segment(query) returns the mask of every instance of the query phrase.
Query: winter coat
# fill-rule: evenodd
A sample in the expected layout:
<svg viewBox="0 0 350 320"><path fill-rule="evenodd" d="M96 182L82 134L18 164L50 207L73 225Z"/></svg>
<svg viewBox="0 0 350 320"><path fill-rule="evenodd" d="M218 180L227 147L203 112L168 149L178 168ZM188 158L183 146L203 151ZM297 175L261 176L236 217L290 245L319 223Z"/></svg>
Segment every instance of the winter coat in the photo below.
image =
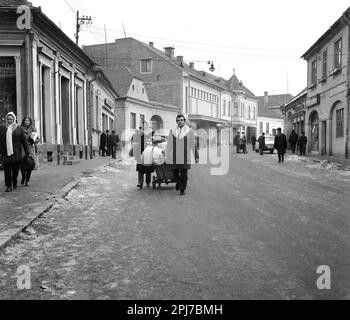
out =
<svg viewBox="0 0 350 320"><path fill-rule="evenodd" d="M100 137L100 149L102 150L106 147L107 143L107 134L103 132Z"/></svg>
<svg viewBox="0 0 350 320"><path fill-rule="evenodd" d="M32 135L33 133L37 133L37 129L34 127L32 126L28 128L23 127L24 130L27 138L28 144L29 154L30 152L33 156L35 152L35 145L39 143L39 140L40 142L38 135L34 142L33 138L32 140ZM22 150L22 159L25 155L25 153L23 149Z"/></svg>
<svg viewBox="0 0 350 320"><path fill-rule="evenodd" d="M142 160L141 156L147 146L148 145L152 145L152 138L155 132L151 129L143 131L144 130L137 130L133 136L131 140L132 141L133 155L135 158L137 162L136 171L140 172L141 173L148 173L153 172L153 168L144 166Z"/></svg>
<svg viewBox="0 0 350 320"><path fill-rule="evenodd" d="M13 155L9 156L7 154L6 138L7 128L4 126L0 126L0 153L3 157L4 163L19 163L22 158L22 147L23 147L25 155L29 155L30 152L28 146L28 142L26 134L23 127L19 126L14 130L12 135L13 151Z"/></svg>
<svg viewBox="0 0 350 320"><path fill-rule="evenodd" d="M251 139L251 142L254 146L256 144L257 140L255 136L254 135Z"/></svg>
<svg viewBox="0 0 350 320"><path fill-rule="evenodd" d="M109 137L109 145L113 146L117 146L120 140L118 135L117 134L113 134L113 132Z"/></svg>
<svg viewBox="0 0 350 320"><path fill-rule="evenodd" d="M298 136L295 132L291 134L289 140L289 141L291 144L295 144L298 143Z"/></svg>
<svg viewBox="0 0 350 320"><path fill-rule="evenodd" d="M265 146L265 136L261 135L263 136L260 136L258 140L259 144L259 149L264 150Z"/></svg>
<svg viewBox="0 0 350 320"><path fill-rule="evenodd" d="M234 139L234 145L237 146L239 145L240 135L236 135Z"/></svg>
<svg viewBox="0 0 350 320"><path fill-rule="evenodd" d="M196 149L195 136L193 130L186 126L184 126L184 135L177 136L176 129L171 130L167 141L166 156L167 158L166 163L172 165L173 165L174 169L191 169L191 165L196 163L198 155Z"/></svg>
<svg viewBox="0 0 350 320"><path fill-rule="evenodd" d="M287 145L287 140L286 136L282 133L278 134L277 134L275 138L274 148L277 150L279 154L284 154L286 153Z"/></svg>
<svg viewBox="0 0 350 320"><path fill-rule="evenodd" d="M307 142L308 140L306 136L302 136L299 138L299 142L298 143L300 147L303 147L307 145Z"/></svg>

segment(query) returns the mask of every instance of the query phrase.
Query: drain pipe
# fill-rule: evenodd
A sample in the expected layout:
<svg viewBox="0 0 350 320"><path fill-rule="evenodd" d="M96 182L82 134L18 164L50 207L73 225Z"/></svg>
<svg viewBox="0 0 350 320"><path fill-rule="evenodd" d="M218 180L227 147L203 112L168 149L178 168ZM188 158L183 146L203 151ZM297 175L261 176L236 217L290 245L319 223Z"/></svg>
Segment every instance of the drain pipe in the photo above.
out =
<svg viewBox="0 0 350 320"><path fill-rule="evenodd" d="M349 160L349 136L350 116L350 20L347 16L345 12L342 16L343 19L348 26L348 33L349 31L348 38L348 50L347 57L348 55L347 62L347 97L346 95L347 101L347 109L346 126L345 147L345 158Z"/></svg>

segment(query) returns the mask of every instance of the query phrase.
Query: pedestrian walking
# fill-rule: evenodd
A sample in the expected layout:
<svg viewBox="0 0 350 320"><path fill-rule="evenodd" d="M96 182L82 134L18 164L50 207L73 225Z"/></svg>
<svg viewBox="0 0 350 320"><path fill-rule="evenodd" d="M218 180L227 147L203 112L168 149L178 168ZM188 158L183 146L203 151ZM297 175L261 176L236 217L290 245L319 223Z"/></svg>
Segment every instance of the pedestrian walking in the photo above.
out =
<svg viewBox="0 0 350 320"><path fill-rule="evenodd" d="M146 174L146 183L147 187L150 187L151 180L151 176L154 171L153 166L145 166L142 162L141 156L147 146L148 145L152 145L152 138L155 132L150 128L149 128L148 124L145 120L140 127L138 131L136 131L131 140L132 144L132 153L136 160L137 161L136 170L138 173L138 183L137 187L143 190L144 178Z"/></svg>
<svg viewBox="0 0 350 320"><path fill-rule="evenodd" d="M251 138L252 148L253 151L256 151L256 145L257 139L254 134Z"/></svg>
<svg viewBox="0 0 350 320"><path fill-rule="evenodd" d="M196 148L195 135L193 131L190 127L186 125L186 118L183 114L179 114L176 119L177 127L171 130L169 134L167 142L166 155L167 159L166 163L172 165L174 178L176 181L176 190L180 191L180 195L184 195L187 187L188 179L188 170L190 170L192 164L198 163L198 153L196 153Z"/></svg>
<svg viewBox="0 0 350 320"><path fill-rule="evenodd" d="M292 132L289 139L289 143L290 143L293 154L295 154L296 148L296 147L298 143L299 138L297 132L296 134L295 130L292 130Z"/></svg>
<svg viewBox="0 0 350 320"><path fill-rule="evenodd" d="M119 137L116 133L114 129L109 137L111 148L111 155L113 159L116 159L116 156L118 145L120 141Z"/></svg>
<svg viewBox="0 0 350 320"><path fill-rule="evenodd" d="M258 141L259 143L259 147L260 155L263 155L264 150L266 145L265 142L265 133L261 133L263 134L259 137Z"/></svg>
<svg viewBox="0 0 350 320"><path fill-rule="evenodd" d="M35 155L35 147L40 141L37 130L33 125L33 122L31 118L27 116L22 120L21 126L24 130L27 140L29 152L30 154ZM22 152L22 159L20 165L21 173L22 177L21 181L21 185L29 186L29 184L32 172L35 167L35 162L34 158L27 158Z"/></svg>
<svg viewBox="0 0 350 320"><path fill-rule="evenodd" d="M306 148L308 140L306 136L305 137L305 132L302 132L302 134L300 138L299 139L298 143L300 152L300 156L305 156L306 152Z"/></svg>
<svg viewBox="0 0 350 320"><path fill-rule="evenodd" d="M247 154L248 153L247 148L247 139L244 133L242 133L242 135L240 139L239 140L239 149L242 150L243 154Z"/></svg>
<svg viewBox="0 0 350 320"><path fill-rule="evenodd" d="M100 138L100 147L101 155L102 157L106 157L107 147L107 134L106 132L102 132Z"/></svg>
<svg viewBox="0 0 350 320"><path fill-rule="evenodd" d="M287 139L285 135L284 133L283 135L281 128L278 128L277 130L277 134L275 137L275 141L274 146L275 148L278 152L278 157L279 163L283 163L284 161L284 156L286 152L287 146Z"/></svg>
<svg viewBox="0 0 350 320"><path fill-rule="evenodd" d="M107 130L106 129L107 143L107 154L108 158L110 156L112 156L112 145L111 134L109 132L111 131Z"/></svg>
<svg viewBox="0 0 350 320"><path fill-rule="evenodd" d="M22 157L22 146L26 156L32 156L29 151L27 139L24 129L16 123L16 118L15 113L11 112L6 115L5 125L0 126L0 154L2 155L4 164L4 174L5 178L6 192L10 192L14 189L17 189L17 180L21 161Z"/></svg>
<svg viewBox="0 0 350 320"><path fill-rule="evenodd" d="M240 137L240 135L241 134L237 133L234 139L234 144L236 147L236 153L240 153L239 143Z"/></svg>

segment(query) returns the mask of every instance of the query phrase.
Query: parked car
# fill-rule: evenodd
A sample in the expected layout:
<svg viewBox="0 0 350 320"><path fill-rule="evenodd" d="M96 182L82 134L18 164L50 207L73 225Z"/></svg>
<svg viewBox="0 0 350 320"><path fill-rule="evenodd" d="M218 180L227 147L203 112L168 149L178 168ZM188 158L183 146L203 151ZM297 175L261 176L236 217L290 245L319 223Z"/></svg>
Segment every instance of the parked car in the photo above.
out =
<svg viewBox="0 0 350 320"><path fill-rule="evenodd" d="M262 151L268 151L272 154L273 154L275 149L274 146L275 137L273 136L265 136L265 149ZM256 150L257 154L258 153L260 152L259 147L259 143L257 143Z"/></svg>

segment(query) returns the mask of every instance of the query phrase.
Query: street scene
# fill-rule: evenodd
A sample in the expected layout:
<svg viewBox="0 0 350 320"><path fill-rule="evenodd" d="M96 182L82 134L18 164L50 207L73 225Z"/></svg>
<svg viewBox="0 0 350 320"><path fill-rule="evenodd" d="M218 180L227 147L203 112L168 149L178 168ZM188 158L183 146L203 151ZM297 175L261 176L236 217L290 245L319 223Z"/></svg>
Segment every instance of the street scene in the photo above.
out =
<svg viewBox="0 0 350 320"><path fill-rule="evenodd" d="M350 178L350 172L290 155L286 159L285 165L281 166L276 162L276 155L265 155L263 160L258 154L238 155L231 153L230 172L226 177L211 177L208 166L200 165L192 170L189 177L188 197L180 197L172 185L140 190L136 188L137 178L134 169L134 163L127 158L84 173L76 187L64 198L56 202L52 209L35 221L29 229L19 235L1 254L1 296L5 299L171 299L208 300L227 299L348 299L350 278L348 271L350 264L348 210L350 204L347 195ZM316 284L319 276L316 272L317 268L325 263L332 269L332 291L319 291ZM24 265L30 266L32 290L18 291L16 274L17 268Z"/></svg>
<svg viewBox="0 0 350 320"><path fill-rule="evenodd" d="M223 0L218 3L223 16L206 23L197 18L212 15L208 8L190 2L185 13L177 5L172 12L157 0L152 3L121 3L115 18L116 4L103 0L98 8L93 1L58 0L59 5L43 0L0 0L0 300L48 300L181 301L293 300L350 300L350 6L342 0L333 7L321 4L314 20L306 11L318 2L313 0L301 12L295 3L280 4L250 0L235 7L236 17L229 15L232 5ZM187 315L222 314L222 307L212 305L181 309ZM170 310L139 308L136 303L126 314L160 316ZM252 27L241 30L245 14L251 12ZM302 22L296 26L293 16ZM223 30L237 30L232 34Z"/></svg>

